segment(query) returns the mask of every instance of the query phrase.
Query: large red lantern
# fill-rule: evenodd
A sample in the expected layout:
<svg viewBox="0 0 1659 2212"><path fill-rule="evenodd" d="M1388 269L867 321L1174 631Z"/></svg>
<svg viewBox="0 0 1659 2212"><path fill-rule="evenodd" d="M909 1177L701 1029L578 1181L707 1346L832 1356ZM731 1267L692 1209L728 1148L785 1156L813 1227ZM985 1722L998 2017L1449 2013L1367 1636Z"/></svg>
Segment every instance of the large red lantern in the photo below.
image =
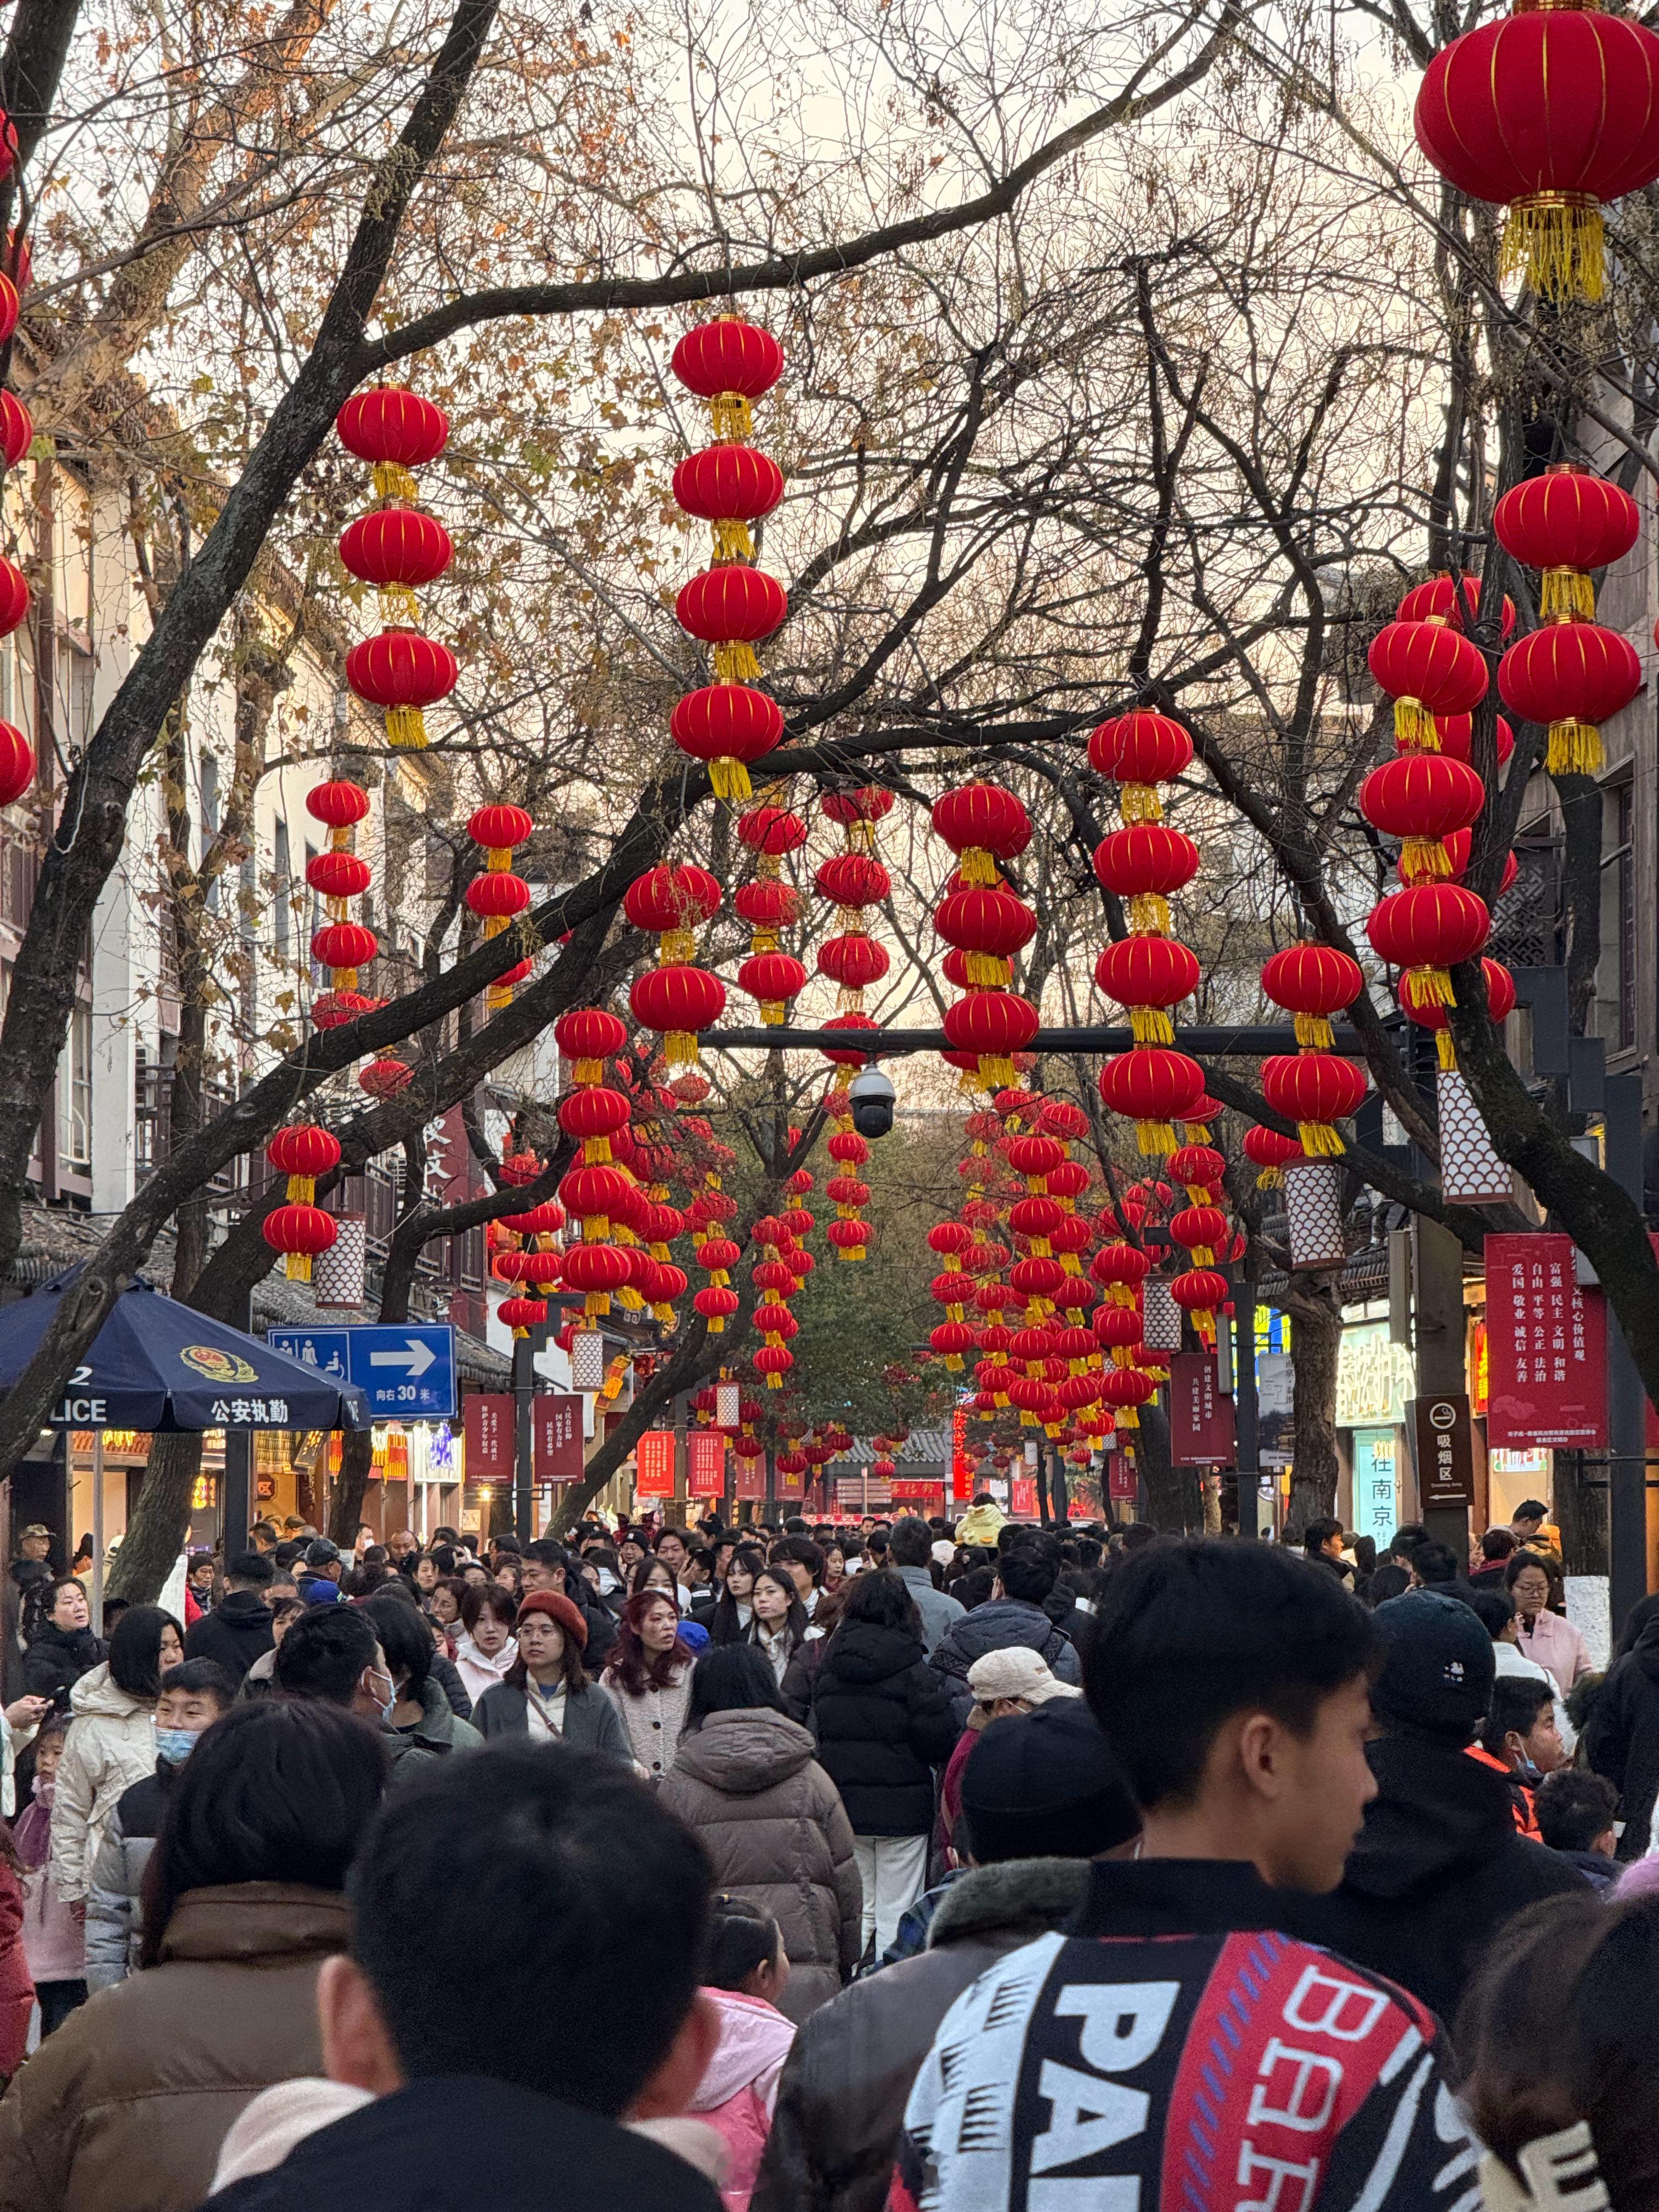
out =
<svg viewBox="0 0 1659 2212"><path fill-rule="evenodd" d="M659 956L665 963L690 959L694 947L696 930L718 911L721 897L720 882L711 872L691 863L662 863L632 881L623 895L624 915L636 928L659 935Z"/></svg>
<svg viewBox="0 0 1659 2212"><path fill-rule="evenodd" d="M1440 750L1449 757L1468 763L1473 758L1473 714L1468 713L1454 715L1437 715L1434 722ZM1496 763L1501 769L1512 757L1516 747L1512 727L1504 717L1495 716Z"/></svg>
<svg viewBox="0 0 1659 2212"><path fill-rule="evenodd" d="M1242 1146L1246 1157L1260 1170L1255 1180L1258 1189L1283 1186L1285 1165L1304 1157L1300 1140L1261 1126L1253 1126L1245 1132Z"/></svg>
<svg viewBox="0 0 1659 2212"><path fill-rule="evenodd" d="M995 885L962 889L942 898L933 917L939 937L963 952L966 979L969 984L999 986L1008 981L1007 962L1032 939L1037 928L1036 915L1011 891Z"/></svg>
<svg viewBox="0 0 1659 2212"><path fill-rule="evenodd" d="M334 1245L338 1231L333 1217L311 1203L290 1203L281 1206L266 1215L261 1225L264 1240L274 1251L285 1255L285 1272L290 1279L310 1281L313 1259Z"/></svg>
<svg viewBox="0 0 1659 2212"><path fill-rule="evenodd" d="M804 846L808 836L807 824L799 815L775 805L763 805L747 811L739 819L738 826L741 841L757 854L761 878L775 878L778 860Z"/></svg>
<svg viewBox="0 0 1659 2212"><path fill-rule="evenodd" d="M384 1101L392 1098L409 1087L414 1078L414 1070L394 1056L388 1055L371 1060L359 1073L357 1079L360 1086L368 1095Z"/></svg>
<svg viewBox="0 0 1659 2212"><path fill-rule="evenodd" d="M1598 726L1634 698L1642 681L1640 661L1632 645L1620 633L1592 622L1554 621L1511 646L1498 665L1498 687L1505 703L1524 719L1548 724L1546 767L1551 774L1596 774L1603 759Z"/></svg>
<svg viewBox="0 0 1659 2212"><path fill-rule="evenodd" d="M783 372L782 348L769 331L736 316L724 316L689 331L676 345L672 358L672 371L682 383L709 403L715 435L727 439L745 439L751 432L750 402L771 389Z"/></svg>
<svg viewBox="0 0 1659 2212"><path fill-rule="evenodd" d="M752 647L774 633L787 616L787 597L781 584L761 570L735 562L715 567L692 578L681 589L676 600L676 617L688 634L713 647L712 661L717 678L723 682L757 679L762 672Z"/></svg>
<svg viewBox="0 0 1659 2212"><path fill-rule="evenodd" d="M931 818L934 830L958 857L963 883L991 886L1000 882L999 863L1016 857L1026 848L1031 835L1030 818L1021 799L1003 787L989 781L977 781L944 793L933 805Z"/></svg>
<svg viewBox="0 0 1659 2212"><path fill-rule="evenodd" d="M1480 599L1480 580L1467 574L1461 578L1461 587L1449 574L1443 574L1413 587L1405 594L1396 611L1396 619L1403 622L1421 621L1437 617L1460 629L1464 629L1462 602L1466 599L1474 617L1478 622ZM1515 628L1517 614L1513 601L1504 595L1501 621L1501 636L1506 641Z"/></svg>
<svg viewBox="0 0 1659 2212"><path fill-rule="evenodd" d="M1403 840L1398 867L1402 881L1409 884L1449 873L1443 841L1454 832L1469 828L1479 816L1486 793L1480 778L1466 763L1433 752L1404 754L1371 771L1360 785L1356 802L1362 817L1384 835Z"/></svg>
<svg viewBox="0 0 1659 2212"><path fill-rule="evenodd" d="M606 1009L591 1007L568 1010L554 1024L554 1038L562 1054L574 1062L572 1079L579 1084L599 1082L603 1073L603 1060L619 1052L626 1042L627 1030L621 1018Z"/></svg>
<svg viewBox="0 0 1659 2212"><path fill-rule="evenodd" d="M1489 912L1484 902L1462 884L1446 883L1415 886L1391 894L1376 907L1367 922L1367 933L1380 958L1410 975L1413 996L1419 1004L1455 1004L1448 969L1480 951L1489 930Z"/></svg>
<svg viewBox="0 0 1659 2212"><path fill-rule="evenodd" d="M1659 38L1633 19L1612 16L1593 9L1552 8L1515 14L1455 38L1430 60L1419 93L1414 116L1418 143L1437 172L1473 198L1508 206L1510 212L1498 266L1501 277L1519 274L1544 299L1599 301L1605 287L1601 205L1659 177L1659 133L1655 128L1659 83Z"/></svg>
<svg viewBox="0 0 1659 2212"><path fill-rule="evenodd" d="M1093 858L1094 871L1103 885L1127 901L1126 917L1132 929L1167 932L1170 927L1169 896L1188 884L1199 872L1200 856L1196 843L1183 833L1159 823L1141 823L1111 833L1097 847Z"/></svg>
<svg viewBox="0 0 1659 2212"><path fill-rule="evenodd" d="M836 1014L819 1025L826 1033L877 1031L880 1025L868 1014L859 1011ZM823 1057L834 1066L860 1067L867 1064L874 1056L872 1053L855 1048L822 1047Z"/></svg>
<svg viewBox="0 0 1659 2212"><path fill-rule="evenodd" d="M817 960L818 972L838 984L844 992L856 994L884 977L890 969L890 957L884 946L860 932L831 937L819 949Z"/></svg>
<svg viewBox="0 0 1659 2212"><path fill-rule="evenodd" d="M1433 750L1437 743L1434 716L1470 711L1484 696L1487 686L1486 664L1480 652L1462 631L1439 621L1395 622L1386 626L1373 641L1368 655L1368 668L1380 688L1394 698L1394 728L1397 743L1404 750Z"/></svg>
<svg viewBox="0 0 1659 2212"><path fill-rule="evenodd" d="M488 925L492 922L501 925L529 907L532 893L527 881L509 871L482 873L469 882L465 893L465 902L473 914L486 921L486 937L500 933L500 928L491 930Z"/></svg>
<svg viewBox="0 0 1659 2212"><path fill-rule="evenodd" d="M328 848L308 856L305 870L306 882L328 901L341 901L362 894L372 883L372 871L368 862L354 852Z"/></svg>
<svg viewBox="0 0 1659 2212"><path fill-rule="evenodd" d="M975 1053L980 1088L1012 1083L1016 1072L1012 1055L1029 1047L1041 1025L1037 1009L1028 999L1007 991L989 989L972 992L951 1005L945 1012L942 1026L948 1044L957 1051Z"/></svg>
<svg viewBox="0 0 1659 2212"><path fill-rule="evenodd" d="M384 709L388 743L395 749L422 749L427 743L423 709L452 693L459 678L459 660L447 645L415 630L392 629L360 642L346 656L345 672L348 685L357 696Z"/></svg>
<svg viewBox="0 0 1659 2212"><path fill-rule="evenodd" d="M836 854L819 866L814 877L820 893L842 908L854 909L881 902L890 895L891 885L888 870L877 860L862 852L848 851Z"/></svg>
<svg viewBox="0 0 1659 2212"><path fill-rule="evenodd" d="M419 617L409 603L409 594L444 574L453 557L453 545L447 531L435 518L408 507L390 507L368 512L349 525L338 540L341 562L350 574L395 595L412 622Z"/></svg>
<svg viewBox="0 0 1659 2212"><path fill-rule="evenodd" d="M1364 1072L1354 1063L1323 1052L1306 1052L1295 1055L1275 1055L1264 1060L1261 1067L1262 1094L1271 1109L1297 1125L1301 1149L1310 1157L1340 1155L1345 1148L1332 1123L1352 1115L1361 1103L1368 1086Z"/></svg>
<svg viewBox="0 0 1659 2212"><path fill-rule="evenodd" d="M314 787L306 795L307 811L336 832L334 842L338 845L341 834L367 817L371 805L367 791L355 783L339 779Z"/></svg>
<svg viewBox="0 0 1659 2212"><path fill-rule="evenodd" d="M783 736L783 714L773 698L752 686L733 683L720 683L690 692L678 702L670 714L670 735L682 751L709 766L711 785L717 798L743 799L752 795L747 766L774 750Z"/></svg>
<svg viewBox="0 0 1659 2212"><path fill-rule="evenodd" d="M733 896L734 909L751 931L750 951L758 952L776 949L780 930L800 920L801 897L794 887L774 877L759 876L738 887Z"/></svg>
<svg viewBox="0 0 1659 2212"><path fill-rule="evenodd" d="M27 456L33 444L34 429L30 412L22 401L9 390L0 391L0 451L8 467L15 467Z"/></svg>
<svg viewBox="0 0 1659 2212"><path fill-rule="evenodd" d="M1132 1030L1137 1044L1172 1043L1175 1033L1168 1010L1197 990L1200 978L1200 962L1188 947L1164 935L1139 934L1108 945L1097 958L1095 979L1105 994L1129 1010Z"/></svg>
<svg viewBox="0 0 1659 2212"><path fill-rule="evenodd" d="M562 1282L569 1289L583 1294L586 1315L592 1319L609 1314L611 1293L621 1291L629 1283L633 1271L632 1255L606 1243L583 1243L568 1247L562 1256Z"/></svg>
<svg viewBox="0 0 1659 2212"><path fill-rule="evenodd" d="M1183 1054L1157 1046L1140 1048L1105 1061L1097 1082L1103 1102L1109 1109L1136 1121L1139 1147L1143 1154L1168 1154L1176 1149L1173 1121L1184 1118L1204 1093L1203 1073L1197 1062Z"/></svg>
<svg viewBox="0 0 1659 2212"><path fill-rule="evenodd" d="M21 731L9 722L0 721L0 806L10 805L33 785L36 771L36 761L33 750Z"/></svg>
<svg viewBox="0 0 1659 2212"><path fill-rule="evenodd" d="M343 444L356 456L373 465L374 489L384 499L414 499L418 489L410 471L436 458L443 451L448 434L448 418L439 406L404 387L382 386L349 398L337 414L336 428Z"/></svg>
<svg viewBox="0 0 1659 2212"><path fill-rule="evenodd" d="M787 1018L787 1002L804 988L807 979L805 967L796 957L773 950L754 955L739 967L737 979L740 988L759 1001L762 1021L764 1025L781 1025Z"/></svg>
<svg viewBox="0 0 1659 2212"><path fill-rule="evenodd" d="M673 497L684 511L711 522L717 560L753 560L756 551L750 525L775 510L783 498L784 481L781 471L769 455L742 444L720 444L688 455L676 468L672 481Z"/></svg>
<svg viewBox="0 0 1659 2212"><path fill-rule="evenodd" d="M662 1032L665 1054L671 1066L694 1064L697 1058L697 1033L713 1024L724 1011L726 991L719 979L706 969L687 964L668 964L647 971L635 980L630 990L629 1004L635 1018L647 1027Z"/></svg>
<svg viewBox="0 0 1659 2212"><path fill-rule="evenodd" d="M355 988L357 970L376 958L379 943L375 933L362 924L341 921L325 924L314 931L310 943L313 959L334 971L335 988Z"/></svg>
<svg viewBox="0 0 1659 2212"><path fill-rule="evenodd" d="M1192 739L1183 726L1167 716L1145 710L1136 710L1098 725L1089 741L1089 762L1096 772L1120 784L1120 810L1125 823L1160 821L1163 816L1155 785L1173 779L1190 766L1194 755Z"/></svg>
<svg viewBox="0 0 1659 2212"><path fill-rule="evenodd" d="M1608 567L1634 546L1641 527L1638 506L1630 494L1602 477L1569 464L1558 464L1513 487L1498 501L1492 514L1493 534L1517 562L1541 571L1539 613L1545 623L1561 617L1593 619L1595 597L1590 571Z"/></svg>
<svg viewBox="0 0 1659 2212"><path fill-rule="evenodd" d="M1338 948L1304 941L1285 948L1265 961L1261 972L1262 990L1273 1003L1293 1014L1296 1040L1302 1047L1329 1048L1334 1040L1328 1017L1352 1004L1364 991L1364 976L1358 962Z"/></svg>

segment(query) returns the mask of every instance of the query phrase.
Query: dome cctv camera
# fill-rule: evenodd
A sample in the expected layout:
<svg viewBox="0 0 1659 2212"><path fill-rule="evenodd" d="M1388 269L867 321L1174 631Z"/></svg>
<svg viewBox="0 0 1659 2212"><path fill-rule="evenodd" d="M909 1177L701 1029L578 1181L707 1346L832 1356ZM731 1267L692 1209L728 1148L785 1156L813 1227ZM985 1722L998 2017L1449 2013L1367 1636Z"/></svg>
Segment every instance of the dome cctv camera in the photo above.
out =
<svg viewBox="0 0 1659 2212"><path fill-rule="evenodd" d="M869 1068L856 1075L850 1086L851 1109L854 1129L866 1139L881 1138L890 1132L893 1123L896 1094L890 1080L878 1069Z"/></svg>

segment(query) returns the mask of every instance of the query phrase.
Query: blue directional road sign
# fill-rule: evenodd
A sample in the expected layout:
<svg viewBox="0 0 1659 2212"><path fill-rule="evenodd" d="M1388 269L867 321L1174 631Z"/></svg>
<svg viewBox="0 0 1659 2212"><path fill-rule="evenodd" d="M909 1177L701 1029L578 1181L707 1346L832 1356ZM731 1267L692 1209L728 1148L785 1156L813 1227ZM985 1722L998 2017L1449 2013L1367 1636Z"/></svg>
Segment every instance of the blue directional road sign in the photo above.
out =
<svg viewBox="0 0 1659 2212"><path fill-rule="evenodd" d="M267 1338L271 1346L336 1378L355 1382L363 1392L374 1418L425 1419L452 1417L457 1411L454 1330L451 1325L400 1324L312 1328L271 1328Z"/></svg>

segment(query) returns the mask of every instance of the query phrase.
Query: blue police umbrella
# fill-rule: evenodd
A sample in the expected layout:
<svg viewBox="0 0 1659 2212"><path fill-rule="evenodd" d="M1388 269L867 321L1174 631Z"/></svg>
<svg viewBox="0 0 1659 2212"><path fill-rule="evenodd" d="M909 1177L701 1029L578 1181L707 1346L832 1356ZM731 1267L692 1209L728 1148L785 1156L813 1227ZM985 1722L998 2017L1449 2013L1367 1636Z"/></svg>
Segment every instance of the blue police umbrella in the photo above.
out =
<svg viewBox="0 0 1659 2212"><path fill-rule="evenodd" d="M48 1419L48 1426L68 1430L112 1427L152 1432L228 1428L322 1430L368 1427L371 1421L363 1392L167 1297L140 1277L125 1287ZM80 1273L77 1267L53 1278L0 1311L0 1393L15 1384L58 1310L58 1301Z"/></svg>

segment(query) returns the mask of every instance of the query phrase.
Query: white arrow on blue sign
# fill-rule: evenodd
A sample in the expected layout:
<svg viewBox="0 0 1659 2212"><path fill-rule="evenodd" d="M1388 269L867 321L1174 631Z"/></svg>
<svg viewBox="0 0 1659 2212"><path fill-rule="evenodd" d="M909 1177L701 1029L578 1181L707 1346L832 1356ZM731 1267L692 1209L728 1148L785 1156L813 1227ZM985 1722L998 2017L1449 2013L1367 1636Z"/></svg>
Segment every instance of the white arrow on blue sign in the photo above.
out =
<svg viewBox="0 0 1659 2212"><path fill-rule="evenodd" d="M267 1338L273 1347L331 1375L356 1383L365 1393L371 1413L379 1419L443 1419L457 1413L454 1329L449 1325L409 1324L313 1328L271 1328Z"/></svg>

